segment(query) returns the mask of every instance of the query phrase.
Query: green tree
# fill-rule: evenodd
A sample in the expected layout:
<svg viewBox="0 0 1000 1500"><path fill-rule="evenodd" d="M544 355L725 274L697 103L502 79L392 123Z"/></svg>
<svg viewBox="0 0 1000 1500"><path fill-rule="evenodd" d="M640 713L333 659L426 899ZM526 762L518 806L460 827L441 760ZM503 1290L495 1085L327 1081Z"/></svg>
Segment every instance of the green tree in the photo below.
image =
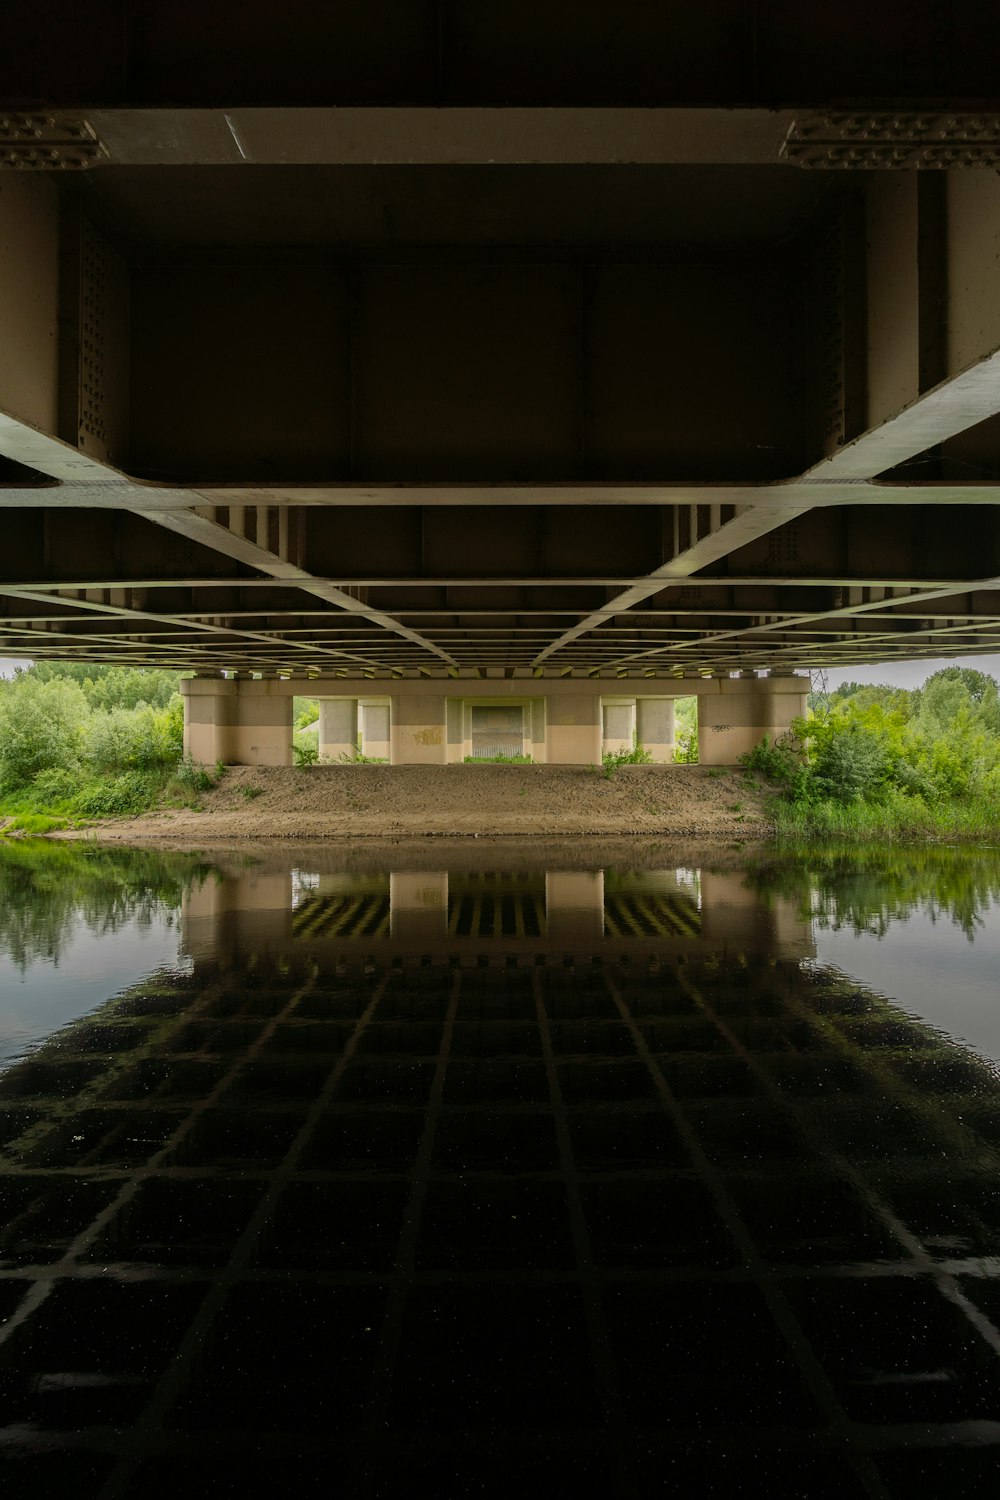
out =
<svg viewBox="0 0 1000 1500"><path fill-rule="evenodd" d="M690 696L677 699L675 705L675 762L680 763L698 763L698 701L696 697Z"/></svg>
<svg viewBox="0 0 1000 1500"><path fill-rule="evenodd" d="M970 817L983 827L1000 817L1000 696L995 678L956 666L934 674L920 691L909 692L886 685L864 686L851 682L830 696L810 716L796 721L787 742L758 746L744 761L748 768L762 772L782 788L785 801L799 805L801 817L821 830L864 826L865 809L881 811L898 825L940 826L940 809L948 806L965 827Z"/></svg>
<svg viewBox="0 0 1000 1500"><path fill-rule="evenodd" d="M180 674L173 671L117 666L104 666L88 663L59 663L42 661L19 671L18 676L32 676L41 681L66 680L78 683L92 709L134 708L144 703L156 708L165 708L178 689Z"/></svg>
<svg viewBox="0 0 1000 1500"><path fill-rule="evenodd" d="M78 765L90 711L84 694L78 683L60 678L45 680L26 672L3 684L0 694L0 788L14 788L26 785L40 772L51 770L72 770Z"/></svg>
<svg viewBox="0 0 1000 1500"><path fill-rule="evenodd" d="M293 704L294 726L297 731L307 727L319 720L320 708L318 699L295 697Z"/></svg>
<svg viewBox="0 0 1000 1500"><path fill-rule="evenodd" d="M971 669L950 666L932 675L916 697L916 718L920 729L934 737L952 733L960 717L964 727L1000 736L1000 696L995 678Z"/></svg>
<svg viewBox="0 0 1000 1500"><path fill-rule="evenodd" d="M157 712L145 703L133 708L114 708L107 712L92 714L86 726L84 752L86 760L93 770L103 774L135 770L147 771L173 764L180 758L181 746L177 732L177 714L168 709Z"/></svg>

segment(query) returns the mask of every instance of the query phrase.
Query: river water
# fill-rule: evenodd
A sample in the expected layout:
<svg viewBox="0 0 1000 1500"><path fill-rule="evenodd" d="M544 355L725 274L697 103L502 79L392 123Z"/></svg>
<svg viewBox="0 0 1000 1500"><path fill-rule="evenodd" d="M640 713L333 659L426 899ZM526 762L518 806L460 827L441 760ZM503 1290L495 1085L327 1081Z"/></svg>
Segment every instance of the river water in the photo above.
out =
<svg viewBox="0 0 1000 1500"><path fill-rule="evenodd" d="M735 847L673 857L667 845L426 841L372 846L249 846L195 856L94 847L0 844L0 1468L17 1496L229 1494L380 1495L988 1495L1000 1476L1000 850L942 849L789 855Z"/></svg>

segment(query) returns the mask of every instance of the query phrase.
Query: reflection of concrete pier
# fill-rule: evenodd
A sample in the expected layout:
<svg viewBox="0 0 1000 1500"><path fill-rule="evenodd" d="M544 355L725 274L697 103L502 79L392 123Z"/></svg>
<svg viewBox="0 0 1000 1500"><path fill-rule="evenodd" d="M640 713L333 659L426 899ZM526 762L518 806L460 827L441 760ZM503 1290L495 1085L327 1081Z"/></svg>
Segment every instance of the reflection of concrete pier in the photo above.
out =
<svg viewBox="0 0 1000 1500"><path fill-rule="evenodd" d="M783 958L815 957L815 946L810 922L802 918L799 905L794 899L770 893L766 895L747 887L740 872L718 872L706 870L700 874L702 923L702 936L707 944L727 953L752 952L770 952Z"/></svg>
<svg viewBox="0 0 1000 1500"><path fill-rule="evenodd" d="M183 909L183 940L186 951L196 959L227 958L235 952L309 951L325 961L340 957L386 959L396 956L527 958L549 953L623 955L743 953L798 960L815 954L810 925L791 898L760 895L747 887L738 873L663 869L632 872L589 870L401 870L385 873L263 871L256 869L225 873L186 894Z"/></svg>
<svg viewBox="0 0 1000 1500"><path fill-rule="evenodd" d="M442 872L406 872L392 873L389 877L390 929L391 941L402 945L430 943L437 946L446 936L448 925L448 873Z"/></svg>
<svg viewBox="0 0 1000 1500"><path fill-rule="evenodd" d="M604 936L604 872L555 871L546 873L545 884L547 935L552 942L569 941L572 945L587 938L601 943Z"/></svg>
<svg viewBox="0 0 1000 1500"><path fill-rule="evenodd" d="M200 885L187 887L182 902L182 943L187 954L196 959L231 959L235 954L273 949L288 942L291 936L292 870L274 872L253 869L239 873L211 876Z"/></svg>

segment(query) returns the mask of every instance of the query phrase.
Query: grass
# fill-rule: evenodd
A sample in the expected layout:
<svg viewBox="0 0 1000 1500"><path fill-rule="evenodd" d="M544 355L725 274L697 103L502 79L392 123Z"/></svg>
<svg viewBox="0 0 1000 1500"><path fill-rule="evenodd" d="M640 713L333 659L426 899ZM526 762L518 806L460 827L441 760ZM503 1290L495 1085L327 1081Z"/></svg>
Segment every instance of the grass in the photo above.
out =
<svg viewBox="0 0 1000 1500"><path fill-rule="evenodd" d="M214 771L189 760L172 765L102 776L47 772L25 787L9 788L0 795L0 818L7 818L4 833L42 834L65 828L84 828L97 819L138 816L162 807L200 809L199 795L215 786L225 768L217 765Z"/></svg>
<svg viewBox="0 0 1000 1500"><path fill-rule="evenodd" d="M472 755L464 757L464 764L503 764L524 765L533 764L532 756L528 755L514 755L497 754L489 756L478 756Z"/></svg>
<svg viewBox="0 0 1000 1500"><path fill-rule="evenodd" d="M29 811L14 813L9 824L4 828L3 832L14 831L29 835L42 835L71 826L78 826L70 819Z"/></svg>
<svg viewBox="0 0 1000 1500"><path fill-rule="evenodd" d="M775 836L779 842L789 844L810 841L850 843L874 843L878 841L931 840L981 840L1000 836L1000 802L969 799L942 799L931 804L918 797L898 795L882 803L854 802L840 803L829 800L812 804L787 802L776 798L773 807L776 823Z"/></svg>

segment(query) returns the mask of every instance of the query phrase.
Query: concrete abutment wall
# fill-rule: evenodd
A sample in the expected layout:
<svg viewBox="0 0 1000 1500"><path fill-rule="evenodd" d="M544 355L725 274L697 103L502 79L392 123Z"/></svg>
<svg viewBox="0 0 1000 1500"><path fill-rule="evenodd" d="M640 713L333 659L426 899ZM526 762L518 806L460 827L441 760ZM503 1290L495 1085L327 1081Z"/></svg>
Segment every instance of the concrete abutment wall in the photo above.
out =
<svg viewBox="0 0 1000 1500"><path fill-rule="evenodd" d="M809 680L800 676L749 677L613 680L581 677L514 679L403 678L386 682L387 696L376 696L372 680L337 678L308 680L198 677L182 682L185 705L185 752L198 762L261 765L291 765L293 696L303 690L320 699L319 749L322 760L350 759L358 752L399 765L459 763L472 753L472 707L505 706L522 710L524 752L536 763L574 765L599 764L604 750L628 748L634 736L658 764L674 759L676 697L698 696L700 762L707 765L730 765L767 735L772 740L787 731L794 717L805 714Z"/></svg>

